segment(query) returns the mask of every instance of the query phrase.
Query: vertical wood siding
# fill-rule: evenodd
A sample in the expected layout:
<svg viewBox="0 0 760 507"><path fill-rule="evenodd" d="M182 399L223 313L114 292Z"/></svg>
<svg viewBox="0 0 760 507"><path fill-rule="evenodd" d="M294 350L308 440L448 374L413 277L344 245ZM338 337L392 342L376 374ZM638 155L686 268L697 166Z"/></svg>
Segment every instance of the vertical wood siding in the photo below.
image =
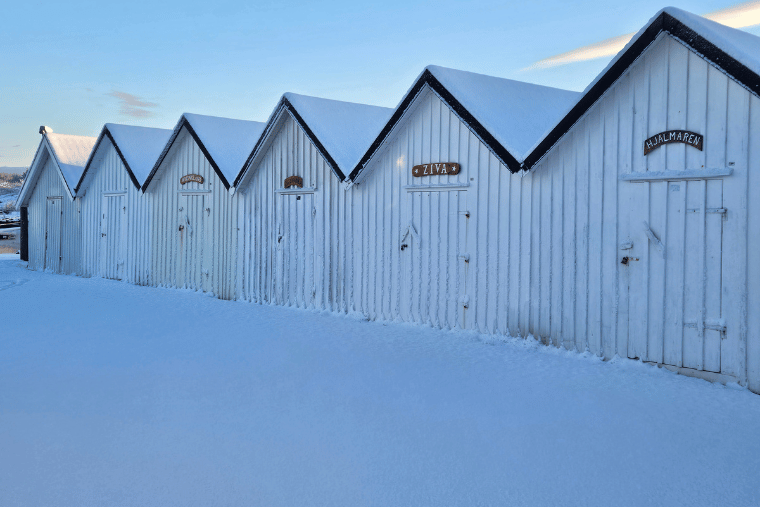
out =
<svg viewBox="0 0 760 507"><path fill-rule="evenodd" d="M239 240L240 262L240 296L249 301L345 312L347 307L344 283L346 247L345 230L346 194L331 168L289 112L285 111L278 123L277 130L261 156L257 157L250 181L235 194L240 200L240 236ZM303 190L316 189L312 192L298 195L282 193L285 177L298 176L303 177Z"/></svg>
<svg viewBox="0 0 760 507"><path fill-rule="evenodd" d="M609 358L618 355L733 376L757 391L760 386L760 324L750 308L759 307L760 277L748 257L757 250L760 213L751 192L758 189L760 127L758 116L759 99L670 36L662 35L528 175L512 175L434 93L425 89L366 170L366 176L349 191L352 249L348 278L351 307L375 319L415 321L441 327L465 327L488 333L531 334L547 342ZM453 253L435 246L437 261L422 260L407 270L400 240L411 223L417 235L431 224L418 224L410 185L467 184L465 206L470 215L467 238L457 249L470 255L464 289L441 288L441 279ZM630 173L716 169L732 168L732 176L692 181L679 179L634 183L619 178ZM682 144L665 145L643 156L643 141L650 136L669 129L684 129L704 134L704 152ZM411 177L412 165L432 162L459 162L463 169L458 176ZM443 297L467 303L465 320L449 321L430 311L430 301ZM438 209L439 226L456 222L450 205ZM646 235L645 222L663 249ZM621 251L620 244L631 242L633 248ZM639 259L621 265L624 256Z"/></svg>
<svg viewBox="0 0 760 507"><path fill-rule="evenodd" d="M509 321L499 308L505 308L509 295L504 279L510 268L503 251L503 246L511 246L498 238L502 231L496 224L508 225L507 212L510 182L521 182L520 176L512 176L434 92L425 87L385 145L367 168L362 180L348 191L353 207L348 219L352 230L351 275L347 275L351 294L352 310L360 311L372 319L415 321L441 327L461 327L478 330L507 332ZM456 175L413 177L411 173L413 165L432 162L458 162L462 170ZM502 206L497 212L489 212L489 203L500 201Z"/></svg>
<svg viewBox="0 0 760 507"><path fill-rule="evenodd" d="M760 139L756 110L759 99L668 35L662 35L525 178L523 183L540 187L540 199L552 204L541 207L539 230L551 230L540 250L532 250L530 262L538 262L538 276L531 279L532 290L549 296L531 298L531 310L543 316L542 305L551 304L547 322L519 326L521 333L533 333L557 344L561 336L565 346L609 357L617 355L730 375L758 390L760 327L749 322L751 305L758 297L758 270L748 262L760 219L748 197L758 186L753 177L760 168L755 148ZM629 173L717 169L732 168L732 176L692 181L679 179L634 183L619 178ZM669 129L684 129L704 134L704 152L682 144L665 145L643 156L643 140ZM644 221L664 245L663 252L645 233ZM704 323L725 324L726 333L703 327ZM624 266L620 262L624 256L639 259ZM558 230L557 213L564 218L564 226ZM633 243L630 250L620 250L621 243ZM714 212L725 207L726 214Z"/></svg>
<svg viewBox="0 0 760 507"><path fill-rule="evenodd" d="M153 285L193 289L212 293L223 299L234 299L236 295L237 197L231 196L190 134L183 128L145 195L151 202L152 210L151 272L149 281ZM180 178L188 174L200 174L204 179L203 185L192 181L181 186Z"/></svg>
<svg viewBox="0 0 760 507"><path fill-rule="evenodd" d="M29 268L37 270L47 269L56 272L68 274L80 274L80 246L81 242L80 231L80 200L76 199L72 201L53 159L46 153L41 161L43 167L28 202L29 233ZM60 197L60 231L50 231L50 238L57 236L56 240L60 261L57 266L46 265L46 242L45 237L47 225L48 197Z"/></svg>
<svg viewBox="0 0 760 507"><path fill-rule="evenodd" d="M118 277L128 282L143 285L148 284L150 280L151 256L151 232L150 199L143 196L140 190L135 188L123 163L110 140L106 136L99 147L100 154L94 160L89 170L94 174L81 201L82 227L82 275L89 276ZM113 245L109 237L101 235L115 232L104 223L104 194L117 194L124 193L119 202L123 208L120 223L122 230L118 239L120 252L105 252L109 245ZM119 275L114 276L114 268Z"/></svg>

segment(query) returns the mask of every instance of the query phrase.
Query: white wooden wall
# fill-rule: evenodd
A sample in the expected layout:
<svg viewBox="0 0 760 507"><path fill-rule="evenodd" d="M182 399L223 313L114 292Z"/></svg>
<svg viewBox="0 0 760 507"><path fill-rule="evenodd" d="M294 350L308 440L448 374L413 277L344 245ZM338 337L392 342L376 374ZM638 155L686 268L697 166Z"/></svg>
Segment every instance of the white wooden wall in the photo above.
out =
<svg viewBox="0 0 760 507"><path fill-rule="evenodd" d="M110 140L105 136L98 149L99 153L88 170L94 174L81 201L82 229L82 275L87 276L116 277L128 282L143 285L148 284L151 265L151 237L150 198L144 197L139 189L135 187L122 161ZM104 217L108 210L104 208L104 194L116 199L121 193L120 204L124 208L120 220L111 219L110 224L120 223L122 228L118 238L114 238L119 244L120 252L106 252L107 245L113 245L114 241L109 237L101 234L115 234L114 227L109 228L103 223ZM114 270L119 275L114 276Z"/></svg>
<svg viewBox="0 0 760 507"><path fill-rule="evenodd" d="M56 272L68 274L78 274L80 263L80 201L71 199L53 159L46 150L42 161L43 167L28 202L29 234L29 268L37 270L47 269ZM60 208L62 212L60 223L60 237L55 241L60 241L60 247L59 255L61 259L58 266L45 266L45 236L47 223L46 218L48 204L48 197L60 197Z"/></svg>
<svg viewBox="0 0 760 507"><path fill-rule="evenodd" d="M418 99L367 169L367 176L350 190L353 249L346 277L353 307L374 319L415 321L441 327L466 327L489 333L530 334L557 345L608 357L617 355L729 375L760 391L760 318L760 270L750 259L760 245L760 206L752 195L760 195L760 101L750 93L675 40L663 34L528 175L512 175L437 96L427 89ZM459 255L469 255L468 269L459 271L466 288L450 283L454 253L449 243L428 248L439 257L428 261L422 256L409 270L399 242L410 222L423 241L454 229L452 199L434 201L440 222L420 224L411 195L421 195L404 187L419 185L462 185L456 211L469 211L467 237L458 243ZM629 172L705 170L732 168L732 176L688 182L681 176L645 184L619 180ZM670 128L691 130L705 135L704 152L681 144L666 145L643 157L643 140ZM412 178L411 166L430 162L460 162L463 171L457 176ZM712 326L725 322L726 332L688 326L690 307L708 320L714 310ZM665 245L665 257L644 232L644 220ZM466 319L450 319L455 299ZM727 214L710 214L710 209L725 207ZM639 259L622 266L624 255ZM634 245L630 250L619 250L626 241Z"/></svg>
<svg viewBox="0 0 760 507"><path fill-rule="evenodd" d="M519 176L512 176L469 129L442 101L436 94L426 87L420 93L385 145L365 170L366 174L349 191L354 206L351 214L353 246L347 278L351 285L352 309L363 312L373 319L415 321L442 327L462 327L489 332L507 332L507 276L510 272L504 249L508 245L499 235L499 226L507 223L509 202L504 199L509 194L510 182L520 182ZM412 166L432 162L458 162L461 166L460 174L416 178L411 175ZM489 213L489 201L495 212Z"/></svg>
<svg viewBox="0 0 760 507"><path fill-rule="evenodd" d="M232 299L236 298L237 197L231 196L190 134L184 127L144 195L152 201L152 255L151 284L156 285L191 289L209 292L223 299ZM204 184L192 182L181 185L180 178L188 174L198 174L204 177Z"/></svg>
<svg viewBox="0 0 760 507"><path fill-rule="evenodd" d="M528 319L519 328L568 347L609 357L617 355L730 375L758 389L760 328L748 322L750 304L759 302L760 280L757 269L748 262L757 240L759 214L750 214L749 196L758 192L760 126L759 99L668 35L662 35L523 180L523 199L531 199L528 224L532 222L534 242L530 263ZM647 137L670 129L684 129L704 134L704 152L682 144L665 145L644 156L643 143ZM701 310L725 321L726 333L683 325L698 317ZM687 181L684 171L709 171L732 168L732 176ZM667 179L644 182L620 181L625 174L662 172L674 171ZM644 220L664 245L663 253L645 233ZM620 263L624 256L639 259L626 265ZM725 216L709 210L726 207ZM619 249L623 243L632 243L632 249Z"/></svg>
<svg viewBox="0 0 760 507"><path fill-rule="evenodd" d="M255 159L250 181L235 194L241 199L239 210L240 236L239 240L241 297L250 301L346 312L347 305L344 280L346 251L346 195L341 183L328 164L288 111L284 111L276 127L276 131L262 153ZM296 175L303 178L303 189L282 192L285 177Z"/></svg>

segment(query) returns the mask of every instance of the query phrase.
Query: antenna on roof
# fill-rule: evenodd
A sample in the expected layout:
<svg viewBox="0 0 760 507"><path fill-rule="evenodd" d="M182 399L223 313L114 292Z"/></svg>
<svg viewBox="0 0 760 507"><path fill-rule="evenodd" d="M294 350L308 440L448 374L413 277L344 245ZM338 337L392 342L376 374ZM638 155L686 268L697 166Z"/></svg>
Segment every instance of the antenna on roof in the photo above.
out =
<svg viewBox="0 0 760 507"><path fill-rule="evenodd" d="M53 133L53 129L50 127L46 126L42 125L44 126L40 126L39 130L39 134Z"/></svg>

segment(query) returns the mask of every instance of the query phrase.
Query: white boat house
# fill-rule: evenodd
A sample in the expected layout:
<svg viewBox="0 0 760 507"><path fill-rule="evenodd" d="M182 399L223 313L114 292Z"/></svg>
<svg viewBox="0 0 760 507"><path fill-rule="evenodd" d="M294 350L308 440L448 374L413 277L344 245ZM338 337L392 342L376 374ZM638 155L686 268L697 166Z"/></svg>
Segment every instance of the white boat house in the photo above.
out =
<svg viewBox="0 0 760 507"><path fill-rule="evenodd" d="M530 304L528 251L536 235L532 231L534 212L541 206L530 183L520 173L524 153L577 101L578 93L457 70L430 66L419 76L377 138L350 174L354 207L351 214L355 267L353 308L372 319L399 320L429 324L436 327L473 329L487 333L520 334L528 319L524 311Z"/></svg>
<svg viewBox="0 0 760 507"><path fill-rule="evenodd" d="M529 292L519 330L572 349L587 350L607 358L617 355L658 364L685 374L721 381L737 381L760 393L760 265L755 261L760 241L760 38L673 8L664 9L642 28L582 95L577 103L525 157L525 183L540 204L533 212L526 287Z"/></svg>
<svg viewBox="0 0 760 507"><path fill-rule="evenodd" d="M76 194L81 202L82 231L81 262L80 271L83 276L98 276L143 285L150 283L152 221L150 200L143 197L141 188L172 133L172 130L113 124L105 124L76 187Z"/></svg>
<svg viewBox="0 0 760 507"><path fill-rule="evenodd" d="M81 250L81 234L80 201L75 198L75 187L83 171L86 162L97 138L53 133L49 127L40 127L41 140L17 200L17 205L22 211L22 216L28 220L27 230L22 232L28 244L28 268L38 270L46 270L58 273L79 274Z"/></svg>
<svg viewBox="0 0 760 507"><path fill-rule="evenodd" d="M144 198L149 199L152 212L151 267L151 284L205 291L224 299L234 299L236 294L237 232L237 197L231 195L230 185L238 174L265 127L264 123L184 113L181 117L143 185Z"/></svg>
<svg viewBox="0 0 760 507"><path fill-rule="evenodd" d="M245 167L236 181L236 195L240 197L238 225L240 236L238 250L240 254L239 289L240 297L245 300L345 312L352 304L345 277L350 276L353 234L348 217L355 213L351 193L345 192L343 181L391 115L393 109L286 93L271 115L265 132L254 148Z"/></svg>

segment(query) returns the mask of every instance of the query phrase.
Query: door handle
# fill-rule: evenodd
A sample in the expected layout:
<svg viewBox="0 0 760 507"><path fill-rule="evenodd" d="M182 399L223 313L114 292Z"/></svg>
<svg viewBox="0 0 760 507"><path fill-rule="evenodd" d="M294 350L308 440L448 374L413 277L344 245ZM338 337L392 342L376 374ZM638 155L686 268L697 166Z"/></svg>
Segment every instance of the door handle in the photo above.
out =
<svg viewBox="0 0 760 507"><path fill-rule="evenodd" d="M643 224L645 231L644 231L650 241L654 244L656 248L661 254L665 259L665 246L661 241L654 233L649 226L648 222L644 220Z"/></svg>

